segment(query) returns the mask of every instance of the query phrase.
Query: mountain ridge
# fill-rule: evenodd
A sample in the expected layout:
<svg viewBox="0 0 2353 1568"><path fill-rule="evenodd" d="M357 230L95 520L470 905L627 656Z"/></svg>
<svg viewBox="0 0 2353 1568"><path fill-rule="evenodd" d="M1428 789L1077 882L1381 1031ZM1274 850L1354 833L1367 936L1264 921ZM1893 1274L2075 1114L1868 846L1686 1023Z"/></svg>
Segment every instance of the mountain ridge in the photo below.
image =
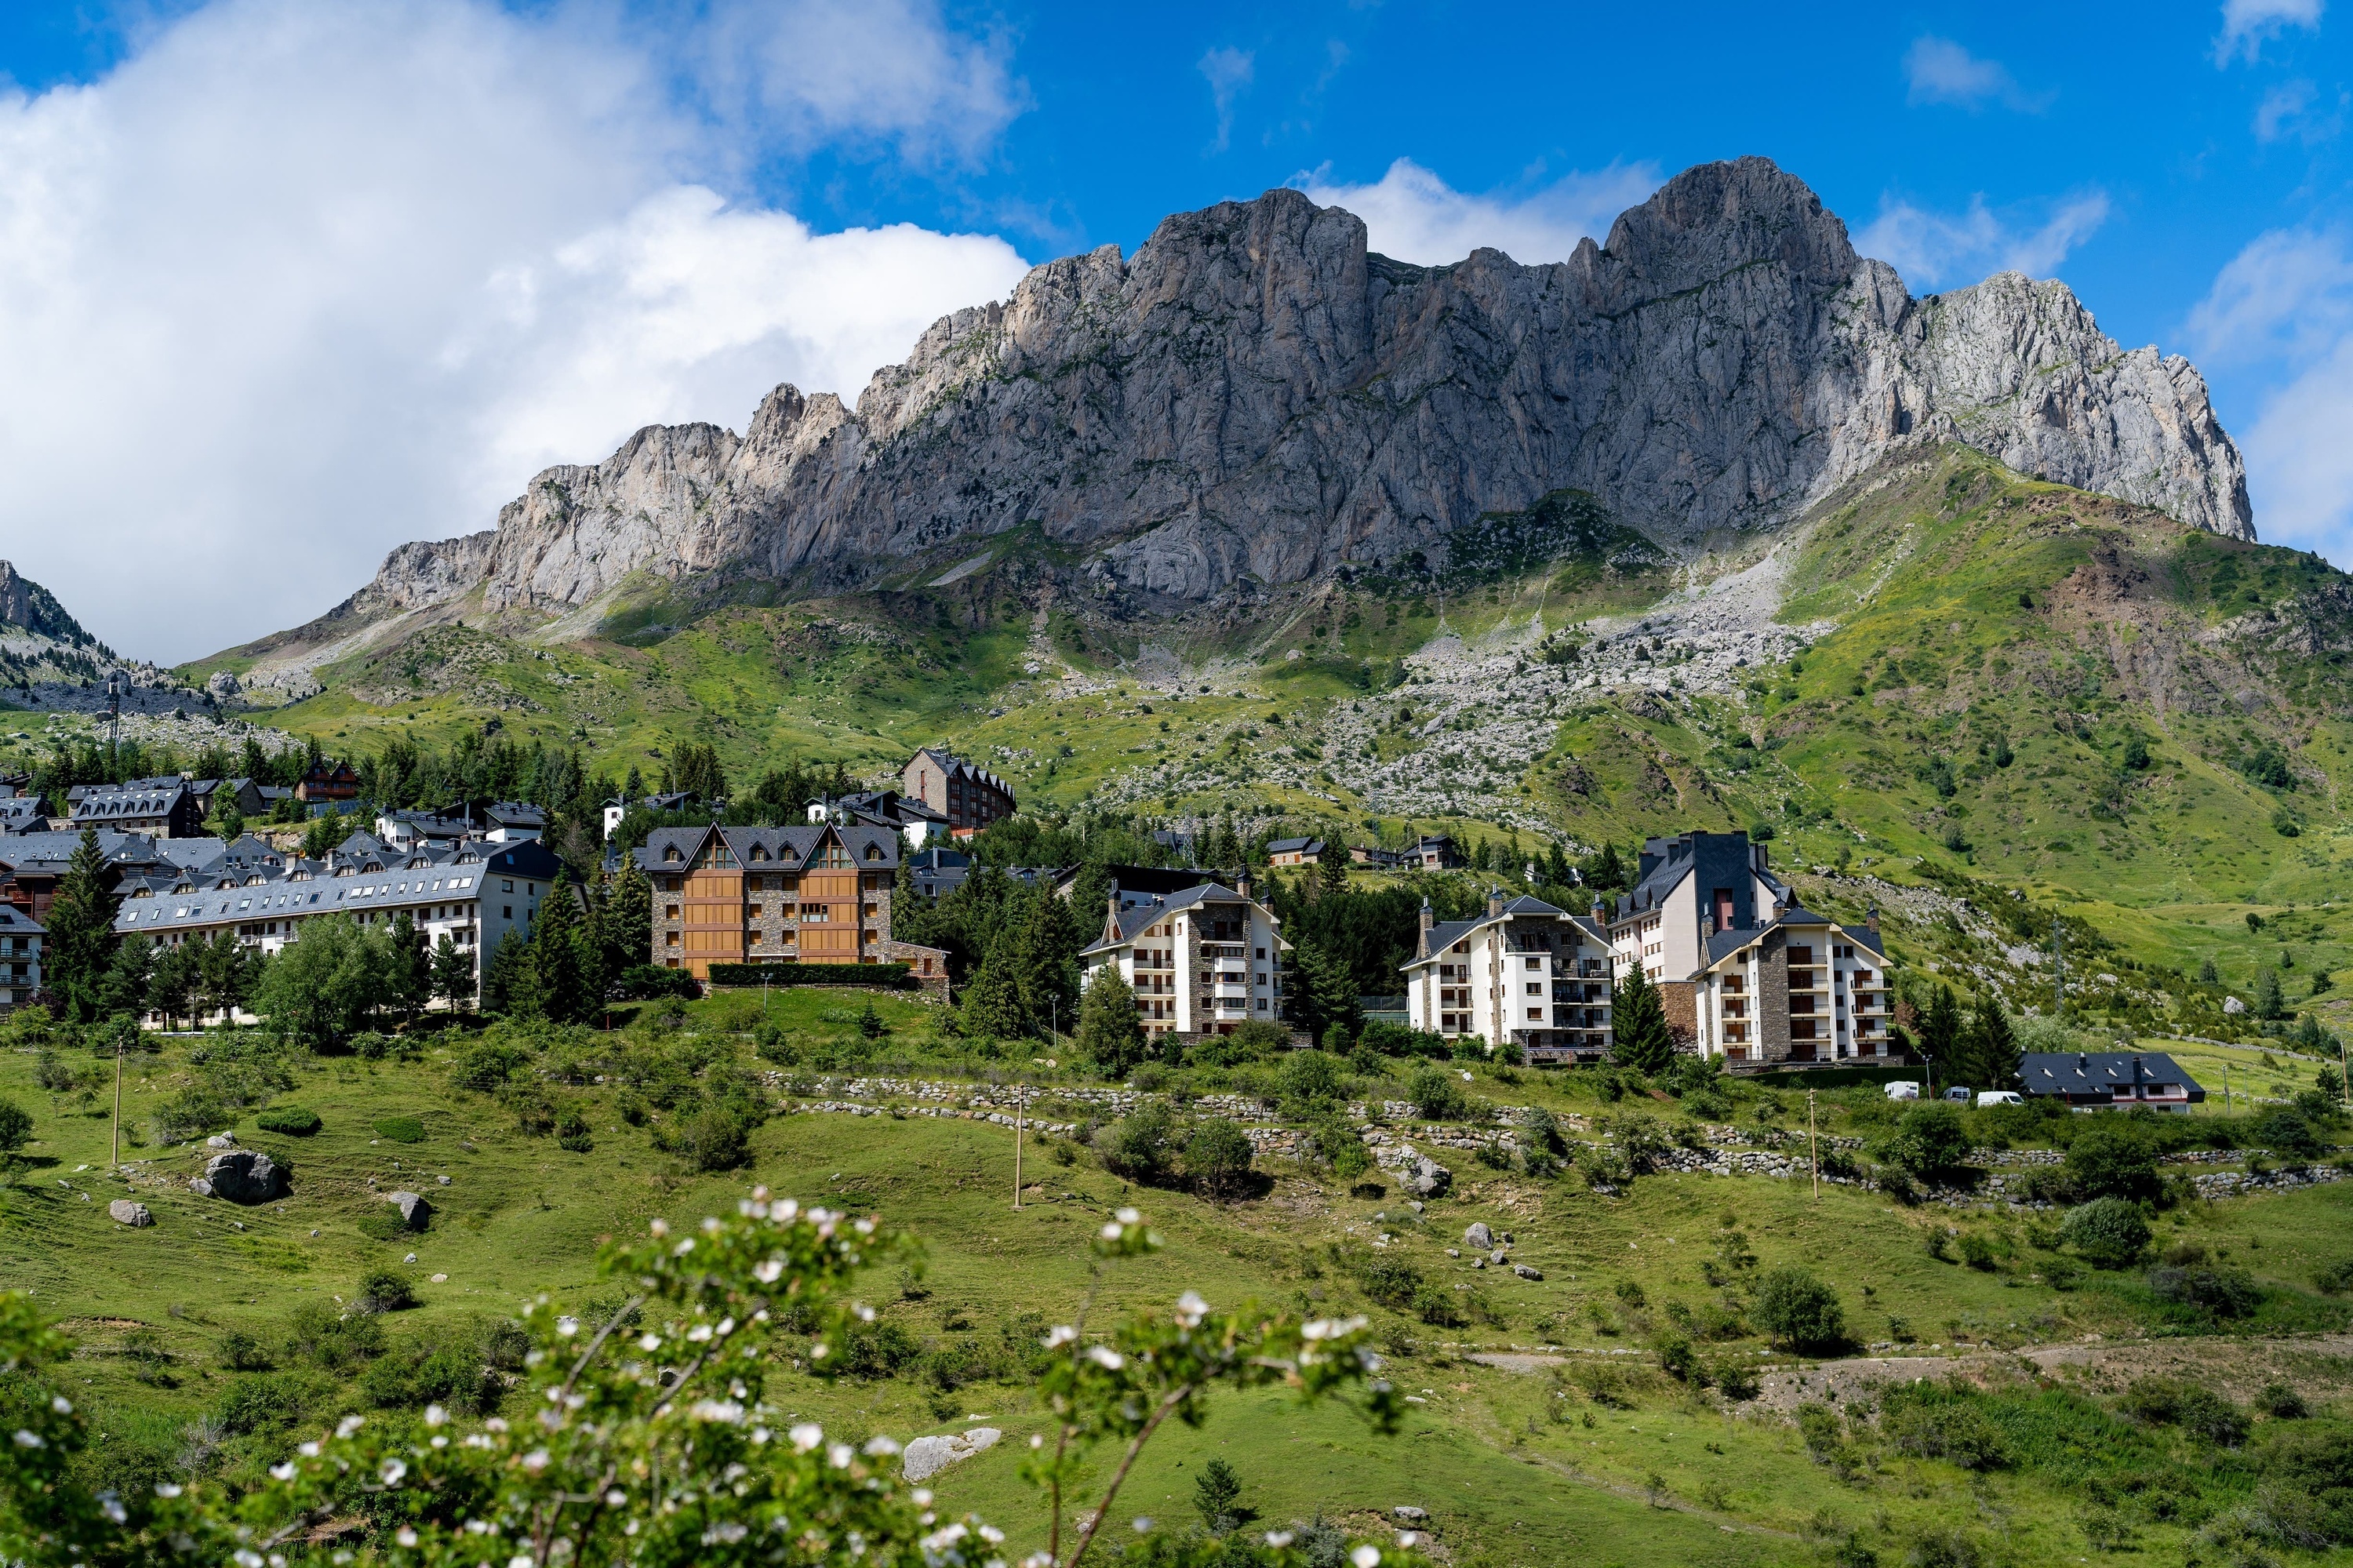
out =
<svg viewBox="0 0 2353 1568"><path fill-rule="evenodd" d="M1444 267L1410 267L1369 251L1362 221L1288 189L1166 218L1131 259L1113 246L1041 264L1006 300L966 308L933 323L903 363L878 371L851 410L834 394L774 389L741 435L712 424L644 427L602 463L546 469L480 534L400 546L368 585L315 625L321 633L480 595L485 610L562 614L610 598L633 573L678 583L719 571L769 577L813 592L857 588L1028 524L1085 555L1097 589L1164 609L1419 553L1441 563L1454 529L1573 487L1670 549L1779 525L1894 450L1956 439L2020 471L2147 505L2210 532L2253 537L2242 462L2187 359L2116 344L2064 284L2010 274L1915 301L1891 267L1856 254L1841 222L1799 181L1760 157L1688 169L1564 261L1525 266L1491 249Z"/></svg>

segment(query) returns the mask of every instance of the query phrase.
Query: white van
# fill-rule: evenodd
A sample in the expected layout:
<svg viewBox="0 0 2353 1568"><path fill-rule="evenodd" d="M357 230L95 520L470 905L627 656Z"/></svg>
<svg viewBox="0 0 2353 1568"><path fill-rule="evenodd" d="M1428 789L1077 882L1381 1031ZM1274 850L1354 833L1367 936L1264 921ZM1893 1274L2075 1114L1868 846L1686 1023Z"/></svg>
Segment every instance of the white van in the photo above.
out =
<svg viewBox="0 0 2353 1568"><path fill-rule="evenodd" d="M1921 1085L1918 1081L1899 1080L1887 1082L1883 1086L1884 1093L1891 1101L1915 1101L1920 1097Z"/></svg>
<svg viewBox="0 0 2353 1568"><path fill-rule="evenodd" d="M2023 1096L2017 1091L1997 1090L1981 1091L1976 1096L1975 1105L1980 1108L1996 1105L2021 1105L2025 1103Z"/></svg>

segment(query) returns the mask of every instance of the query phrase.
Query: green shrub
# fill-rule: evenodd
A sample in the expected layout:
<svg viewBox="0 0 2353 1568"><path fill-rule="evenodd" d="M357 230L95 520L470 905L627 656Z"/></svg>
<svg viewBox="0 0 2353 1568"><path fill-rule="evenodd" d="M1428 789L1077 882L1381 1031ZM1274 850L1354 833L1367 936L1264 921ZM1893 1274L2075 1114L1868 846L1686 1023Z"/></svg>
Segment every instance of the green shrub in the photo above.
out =
<svg viewBox="0 0 2353 1568"><path fill-rule="evenodd" d="M1882 1430L1896 1451L1916 1457L1946 1460L1966 1469L1981 1471L2005 1467L2010 1458L2000 1431L1980 1409L1975 1394L1926 1383L1895 1386L1887 1393L1882 1403Z"/></svg>
<svg viewBox="0 0 2353 1568"><path fill-rule="evenodd" d="M1128 1117L1097 1134L1097 1145L1106 1169L1126 1180L1149 1184L1166 1181L1172 1173L1176 1163L1177 1129L1175 1118L1166 1106L1155 1101L1144 1105Z"/></svg>
<svg viewBox="0 0 2353 1568"><path fill-rule="evenodd" d="M585 1154L593 1151L594 1144L590 1126L584 1113L577 1105L567 1105L558 1113L554 1128L558 1146L570 1152Z"/></svg>
<svg viewBox="0 0 2353 1568"><path fill-rule="evenodd" d="M2133 1203L2114 1196L2099 1198L2068 1212L2061 1234L2085 1260L2101 1268L2123 1268L2137 1261L2147 1248L2151 1232L2139 1208Z"/></svg>
<svg viewBox="0 0 2353 1568"><path fill-rule="evenodd" d="M922 1355L922 1345L901 1323L879 1318L871 1323L855 1321L828 1346L827 1356L814 1364L831 1374L867 1380L889 1378L912 1366Z"/></svg>
<svg viewBox="0 0 2353 1568"><path fill-rule="evenodd" d="M2064 1171L2077 1191L2086 1198L2147 1199L2158 1192L2157 1152L2151 1138L2122 1115L2094 1116L2075 1130L2066 1150Z"/></svg>
<svg viewBox="0 0 2353 1568"><path fill-rule="evenodd" d="M1941 1103L1916 1104L1906 1109L1894 1130L1879 1140L1877 1155L1918 1179L1933 1181L1948 1181L1964 1170L1972 1144L1967 1127L1956 1107Z"/></svg>
<svg viewBox="0 0 2353 1568"><path fill-rule="evenodd" d="M212 1417L225 1434L235 1437L287 1429L303 1417L308 1399L301 1380L283 1374L240 1377L233 1381L216 1401Z"/></svg>
<svg viewBox="0 0 2353 1568"><path fill-rule="evenodd" d="M792 962L755 964L712 964L707 982L712 989L778 987L850 986L892 989L910 988L909 965L901 961L871 964Z"/></svg>
<svg viewBox="0 0 2353 1568"><path fill-rule="evenodd" d="M1345 1086L1338 1058L1319 1049L1292 1053L1282 1063L1279 1074L1283 1096L1305 1107L1340 1098Z"/></svg>
<svg viewBox="0 0 2353 1568"><path fill-rule="evenodd" d="M1805 1268L1788 1266L1767 1273L1758 1283L1749 1317L1777 1341L1802 1351L1835 1348L1843 1343L1846 1338L1842 1307L1833 1290Z"/></svg>
<svg viewBox="0 0 2353 1568"><path fill-rule="evenodd" d="M2327 1153L2329 1146L2302 1110L2286 1105L2270 1109L2249 1128L2249 1136L2254 1143L2271 1150L2275 1155L2293 1160L2315 1160Z"/></svg>
<svg viewBox="0 0 2353 1568"><path fill-rule="evenodd" d="M316 1134L323 1125L321 1118L312 1110L288 1107L265 1110L257 1115L256 1125L262 1131L295 1137L308 1137Z"/></svg>
<svg viewBox="0 0 2353 1568"><path fill-rule="evenodd" d="M1187 1139L1183 1158L1185 1174L1205 1195L1220 1202L1240 1195L1248 1186L1253 1171L1254 1150L1249 1138L1239 1126L1225 1118L1213 1117L1198 1121Z"/></svg>
<svg viewBox="0 0 2353 1568"><path fill-rule="evenodd" d="M289 1315L286 1346L289 1356L331 1372L342 1372L384 1351L385 1335L378 1319L367 1313L345 1314L323 1300L299 1302Z"/></svg>
<svg viewBox="0 0 2353 1568"><path fill-rule="evenodd" d="M531 1060L530 1053L519 1045L488 1034L471 1043L459 1054L448 1073L455 1087L486 1094L501 1086Z"/></svg>
<svg viewBox="0 0 2353 1568"><path fill-rule="evenodd" d="M400 1116L383 1118L374 1122L374 1129L378 1137L385 1140L405 1144L415 1144L424 1140L426 1133L422 1121L413 1117Z"/></svg>
<svg viewBox="0 0 2353 1568"><path fill-rule="evenodd" d="M1362 1260L1356 1272L1357 1282L1368 1298L1384 1307L1403 1311L1413 1305L1423 1282L1419 1269L1403 1258L1385 1254L1374 1254Z"/></svg>
<svg viewBox="0 0 2353 1568"><path fill-rule="evenodd" d="M218 1347L218 1358L222 1365L229 1370L244 1372L269 1370L272 1363L267 1349L257 1337L242 1330L232 1330L223 1335Z"/></svg>
<svg viewBox="0 0 2353 1568"><path fill-rule="evenodd" d="M385 1313L408 1309L418 1303L413 1284L404 1276L392 1269L377 1269L363 1277L353 1302L354 1310L369 1313Z"/></svg>
<svg viewBox="0 0 2353 1568"><path fill-rule="evenodd" d="M2253 1316L2261 1304L2261 1293L2244 1271L2223 1268L2160 1266L2150 1271L2147 1280L2152 1294L2168 1304L2189 1307L2219 1319L2242 1319Z"/></svg>
<svg viewBox="0 0 2353 1568"><path fill-rule="evenodd" d="M1463 1093L1459 1080L1450 1070L1426 1063L1415 1070L1407 1083L1406 1095L1422 1117L1431 1120L1461 1120L1471 1115L1471 1101Z"/></svg>
<svg viewBox="0 0 2353 1568"><path fill-rule="evenodd" d="M2192 1383L2159 1378L2137 1379L2118 1401L2119 1413L2150 1425L2174 1425L2221 1446L2237 1447L2245 1442L2251 1428L2246 1414L2213 1391Z"/></svg>

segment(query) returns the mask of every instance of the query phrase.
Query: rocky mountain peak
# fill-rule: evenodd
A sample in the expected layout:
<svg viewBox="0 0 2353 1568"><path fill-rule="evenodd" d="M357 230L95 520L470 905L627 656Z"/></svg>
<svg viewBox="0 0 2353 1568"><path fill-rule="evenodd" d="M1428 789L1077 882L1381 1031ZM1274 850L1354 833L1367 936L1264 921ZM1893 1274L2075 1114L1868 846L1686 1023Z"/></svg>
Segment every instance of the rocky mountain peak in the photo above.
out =
<svg viewBox="0 0 2353 1568"><path fill-rule="evenodd" d="M1297 582L1347 563L1444 558L1458 527L1575 489L1672 550L1720 532L1775 528L1896 450L1935 440L1964 441L2021 471L2153 506L2191 525L2252 537L2242 461L2187 361L2116 345L2064 285L2010 275L1916 301L1887 265L1857 256L1844 226L1801 181L1759 157L1687 169L1566 260L1526 263L1485 249L1450 267L1409 267L1370 253L1361 220L1288 189L1166 217L1131 258L1111 245L1035 268L1007 299L962 309L928 327L902 364L878 371L854 404L780 386L740 437L713 426L648 427L601 464L548 469L481 535L398 550L349 609L388 611L481 590L492 606L556 609L595 602L633 574L760 573L826 589L853 587L1027 524L1091 557L1103 584L1149 603L1206 599L1247 581Z"/></svg>

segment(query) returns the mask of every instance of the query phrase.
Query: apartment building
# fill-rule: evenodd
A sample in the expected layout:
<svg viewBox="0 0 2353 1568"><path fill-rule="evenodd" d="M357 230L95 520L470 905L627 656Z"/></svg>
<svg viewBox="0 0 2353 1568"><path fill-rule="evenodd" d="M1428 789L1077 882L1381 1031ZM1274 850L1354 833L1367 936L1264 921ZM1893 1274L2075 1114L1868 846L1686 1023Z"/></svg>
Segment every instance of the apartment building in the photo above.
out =
<svg viewBox="0 0 2353 1568"><path fill-rule="evenodd" d="M763 828L719 826L655 830L637 854L652 887L652 961L707 980L712 964L869 963L904 961L912 977L937 989L947 982L944 951L896 940L892 934L892 904L899 857L897 834L871 827L829 824L808 827Z"/></svg>
<svg viewBox="0 0 2353 1568"><path fill-rule="evenodd" d="M1516 1046L1532 1064L1599 1061L1610 1046L1611 953L1609 937L1598 913L1578 917L1530 895L1508 900L1493 891L1483 914L1468 920L1438 923L1425 900L1415 958L1403 966L1409 1025L1451 1040L1468 1036L1481 1041L1489 1054L1506 1044Z"/></svg>
<svg viewBox="0 0 2353 1568"><path fill-rule="evenodd" d="M85 826L164 837L195 837L203 832L205 802L185 779L175 775L132 780L118 786L77 787L69 791L72 825L77 832Z"/></svg>
<svg viewBox="0 0 2353 1568"><path fill-rule="evenodd" d="M345 915L363 926L388 925L405 911L430 947L447 935L454 946L475 956L478 987L484 951L493 952L511 929L527 938L535 914L550 895L576 896L563 881L561 863L554 853L536 842L503 846L470 841L449 849L418 848L404 853L358 834L320 861L280 854L251 838L241 839L212 863L195 870L127 876L118 887L121 901L114 927L118 935L170 946L229 933L242 945L269 956L299 939L304 926L322 916Z"/></svg>
<svg viewBox="0 0 2353 1568"><path fill-rule="evenodd" d="M45 928L27 914L7 904L0 902L0 1015L29 1001L42 987L42 957L47 935Z"/></svg>
<svg viewBox="0 0 2353 1568"><path fill-rule="evenodd" d="M1769 870L1767 850L1743 832L1694 832L1647 841L1639 860L1636 886L1620 900L1609 926L1615 978L1639 967L1659 989L1671 1028L1694 1049L1733 1064L1785 1065L1887 1056L1889 1051L1887 980L1875 915L1855 928L1799 907L1791 890Z"/></svg>
<svg viewBox="0 0 2353 1568"><path fill-rule="evenodd" d="M901 794L945 817L947 831L956 837L967 837L995 821L1013 815L1017 805L1011 785L995 774L934 747L919 750L902 770Z"/></svg>
<svg viewBox="0 0 2353 1568"><path fill-rule="evenodd" d="M1082 955L1083 986L1114 971L1134 991L1138 1018L1147 1036L1229 1034L1245 1021L1279 1022L1283 1011L1282 959L1290 949L1271 910L1251 896L1246 880L1238 889L1209 882L1166 893L1148 894L1124 887L1108 898L1103 933Z"/></svg>

